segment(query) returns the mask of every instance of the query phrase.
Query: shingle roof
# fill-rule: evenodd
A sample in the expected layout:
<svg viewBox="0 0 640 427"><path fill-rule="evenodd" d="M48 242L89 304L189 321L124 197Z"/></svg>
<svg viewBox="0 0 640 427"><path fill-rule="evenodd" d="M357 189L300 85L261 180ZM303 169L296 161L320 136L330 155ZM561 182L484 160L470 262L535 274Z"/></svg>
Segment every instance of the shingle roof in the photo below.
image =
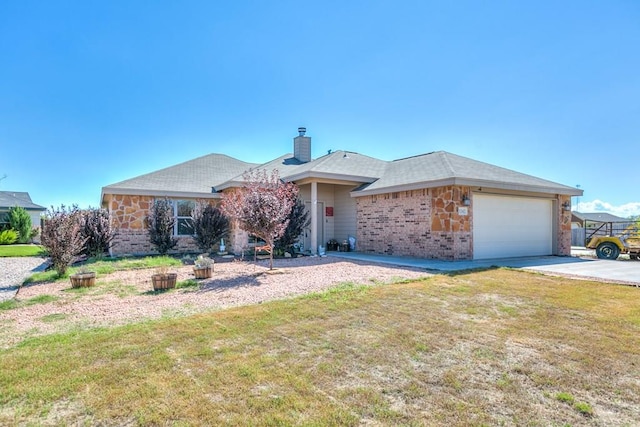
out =
<svg viewBox="0 0 640 427"><path fill-rule="evenodd" d="M278 170L280 178L287 181L298 181L305 178L328 178L367 183L376 180L384 172L387 162L356 153L341 151L336 151L306 163L300 162L289 153L269 162L256 166L255 169L262 170ZM236 186L243 182L242 173L217 186L217 191Z"/></svg>
<svg viewBox="0 0 640 427"><path fill-rule="evenodd" d="M306 178L339 180L363 184L352 192L353 195L366 195L450 185L479 186L510 190L571 195L582 195L582 190L442 151L430 153L388 162L348 151L337 151L303 164L289 153L263 164L246 163L225 155L211 154L154 172L103 187L103 194L130 194L169 195L178 194L196 196L205 193L209 195L243 183L243 173L250 169L278 170L281 178L288 181L299 181Z"/></svg>
<svg viewBox="0 0 640 427"><path fill-rule="evenodd" d="M591 213L584 213L575 211L571 213L582 221L605 222L629 222L629 219L622 218L608 213L599 212Z"/></svg>
<svg viewBox="0 0 640 427"><path fill-rule="evenodd" d="M210 154L189 161L103 187L103 194L135 193L133 194L168 194L172 193L211 194L212 188L226 181L231 177L241 174L257 164L244 162L222 154Z"/></svg>
<svg viewBox="0 0 640 427"><path fill-rule="evenodd" d="M384 192L434 187L445 185L458 185L481 186L504 189L577 195L582 194L581 190L518 172L442 151L396 160L389 162L382 176L371 184L357 189L358 194L376 194Z"/></svg>
<svg viewBox="0 0 640 427"><path fill-rule="evenodd" d="M228 176L226 180L220 182L213 186L216 191L221 191L225 189L242 185L244 181L243 174L250 169L255 170L268 170L266 171L278 170L281 179L288 171L293 170L300 166L303 163L293 157L292 154L286 154L268 162L263 164L253 164L246 168L232 175Z"/></svg>
<svg viewBox="0 0 640 427"><path fill-rule="evenodd" d="M338 150L307 163L301 165L296 169L290 171L285 177L290 180L297 180L308 177L334 177L359 182L371 182L379 178L383 173L387 166L388 162L352 152Z"/></svg>
<svg viewBox="0 0 640 427"><path fill-rule="evenodd" d="M9 208L17 206L22 207L28 210L46 210L46 208L37 204L33 203L31 198L28 192L0 191L0 208Z"/></svg>

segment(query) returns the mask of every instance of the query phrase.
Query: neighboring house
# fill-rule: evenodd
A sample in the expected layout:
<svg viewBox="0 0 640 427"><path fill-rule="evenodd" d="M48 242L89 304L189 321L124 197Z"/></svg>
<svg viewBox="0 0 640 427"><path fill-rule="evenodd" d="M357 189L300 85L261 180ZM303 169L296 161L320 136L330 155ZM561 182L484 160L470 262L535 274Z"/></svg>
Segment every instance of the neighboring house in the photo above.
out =
<svg viewBox="0 0 640 427"><path fill-rule="evenodd" d="M301 238L304 249L314 253L330 239L342 241L355 236L357 250L362 252L450 260L479 259L540 255L570 255L571 237L570 197L582 195L581 190L442 151L391 161L385 161L347 151L335 151L316 159L311 159L311 138L305 135L306 129L300 128L293 142L293 154L287 154L263 164L248 163L220 154L212 154L141 176L102 187L101 203L112 215L118 234L111 247L112 254L139 254L152 252L145 226L145 218L155 197L168 197L173 200L177 225L173 233L179 237L179 251L195 250L192 239L183 234L179 221L187 221L192 205L198 200L220 201L224 192L241 185L243 173L252 168L278 170L282 179L296 184L310 213L311 225ZM247 247L248 237L242 230L233 229L230 245L236 253Z"/></svg>
<svg viewBox="0 0 640 427"><path fill-rule="evenodd" d="M32 202L32 200L28 192L4 191L0 191L0 223L7 221L7 214L10 208L18 206L18 207L22 207L29 213L33 227L40 227L40 217L47 209Z"/></svg>
<svg viewBox="0 0 640 427"><path fill-rule="evenodd" d="M628 219L620 217L607 213L600 212L590 213L584 213L573 211L572 214L572 223L577 227L590 229L591 228L599 227L603 223L624 223L629 224L633 222Z"/></svg>

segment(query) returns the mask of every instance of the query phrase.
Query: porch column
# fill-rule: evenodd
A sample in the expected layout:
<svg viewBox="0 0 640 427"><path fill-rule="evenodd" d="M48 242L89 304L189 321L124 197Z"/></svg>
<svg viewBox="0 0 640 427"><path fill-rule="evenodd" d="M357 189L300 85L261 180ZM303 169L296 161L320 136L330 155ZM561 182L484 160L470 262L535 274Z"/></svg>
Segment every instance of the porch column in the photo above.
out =
<svg viewBox="0 0 640 427"><path fill-rule="evenodd" d="M317 196L317 182L311 182L311 247L310 249L312 254L317 254L318 239L317 238L318 225L317 222L317 202L318 204Z"/></svg>

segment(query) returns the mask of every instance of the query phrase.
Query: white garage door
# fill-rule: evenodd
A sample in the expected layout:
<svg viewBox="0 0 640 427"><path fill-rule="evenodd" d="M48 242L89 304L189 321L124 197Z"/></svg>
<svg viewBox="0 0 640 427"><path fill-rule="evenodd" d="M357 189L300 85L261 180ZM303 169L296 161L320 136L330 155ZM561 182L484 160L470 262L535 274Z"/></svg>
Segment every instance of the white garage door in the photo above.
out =
<svg viewBox="0 0 640 427"><path fill-rule="evenodd" d="M551 255L553 250L552 240L553 234L553 205L552 200L518 197L473 194L473 241L474 259L544 255Z"/></svg>

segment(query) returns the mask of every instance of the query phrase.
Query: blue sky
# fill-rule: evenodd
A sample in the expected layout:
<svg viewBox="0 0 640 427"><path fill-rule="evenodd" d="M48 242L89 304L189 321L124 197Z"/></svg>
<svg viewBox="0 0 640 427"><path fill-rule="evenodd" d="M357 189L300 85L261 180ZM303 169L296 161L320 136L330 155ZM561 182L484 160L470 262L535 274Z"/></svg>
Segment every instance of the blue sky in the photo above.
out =
<svg viewBox="0 0 640 427"><path fill-rule="evenodd" d="M388 160L443 150L584 189L579 208L584 211L607 211L623 216L640 214L640 193L637 174L640 121L640 2L634 1L331 1L116 1L45 1L5 0L0 3L0 179L0 190L29 191L35 203L46 206L76 203L82 207L99 205L100 187L210 153L224 153L247 161L263 162L290 151L297 126L307 126L314 158L339 148Z"/></svg>

